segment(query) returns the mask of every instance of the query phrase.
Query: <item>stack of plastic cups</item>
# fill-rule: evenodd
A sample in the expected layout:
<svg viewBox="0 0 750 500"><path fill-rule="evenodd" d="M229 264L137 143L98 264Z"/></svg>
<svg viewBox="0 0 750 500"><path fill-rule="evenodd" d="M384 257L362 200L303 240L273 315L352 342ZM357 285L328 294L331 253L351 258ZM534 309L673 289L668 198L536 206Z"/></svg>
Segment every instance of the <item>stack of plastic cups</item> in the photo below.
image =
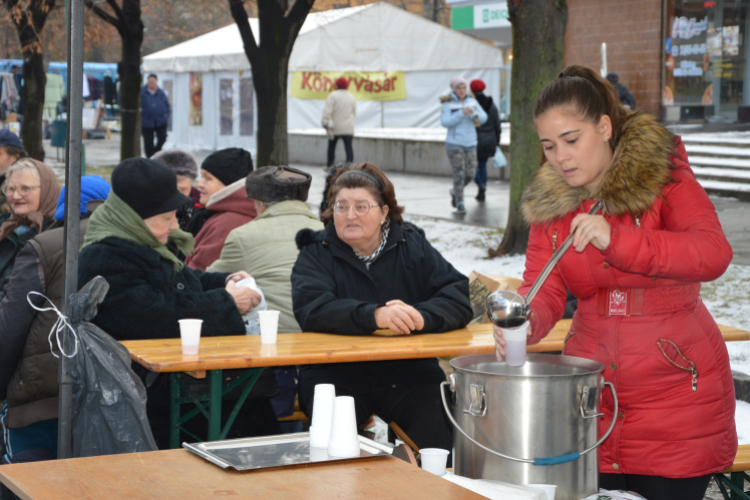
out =
<svg viewBox="0 0 750 500"><path fill-rule="evenodd" d="M328 445L328 452L329 456L339 458L350 458L360 456L360 444L357 430L355 409L353 397L348 396L340 396L335 398L334 405L330 439Z"/></svg>
<svg viewBox="0 0 750 500"><path fill-rule="evenodd" d="M310 434L310 444L311 448L316 448L325 450L328 446L331 433L331 427L334 409L334 401L336 398L334 385L330 384L317 384L315 388L313 406L313 415L311 425L309 430ZM319 455L321 453L315 452Z"/></svg>
<svg viewBox="0 0 750 500"><path fill-rule="evenodd" d="M509 366L516 367L524 366L526 359L526 352L527 334L529 321L517 328L501 328L506 343L505 350L506 352L505 361Z"/></svg>

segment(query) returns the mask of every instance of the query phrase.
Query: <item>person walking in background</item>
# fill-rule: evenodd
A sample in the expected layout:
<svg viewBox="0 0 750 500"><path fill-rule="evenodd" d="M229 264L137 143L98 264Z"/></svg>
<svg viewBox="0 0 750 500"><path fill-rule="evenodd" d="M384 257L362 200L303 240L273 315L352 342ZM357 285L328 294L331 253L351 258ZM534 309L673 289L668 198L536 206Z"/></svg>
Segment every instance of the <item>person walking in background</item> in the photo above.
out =
<svg viewBox="0 0 750 500"><path fill-rule="evenodd" d="M620 103L628 109L635 110L636 105L634 98L628 88L619 82L619 76L615 73L608 73L606 78L615 88L617 92Z"/></svg>
<svg viewBox="0 0 750 500"><path fill-rule="evenodd" d="M8 129L0 129L0 186L6 181L6 173L12 164L20 158L26 157L26 155L19 137L14 133ZM0 207L6 204L6 198L4 193L0 192ZM5 208L0 208L2 210L9 214Z"/></svg>
<svg viewBox="0 0 750 500"><path fill-rule="evenodd" d="M477 164L477 134L476 129L487 121L487 114L475 99L468 94L467 83L464 78L458 77L452 80L450 84L451 90L450 94L439 99L442 104L441 117L441 124L448 129L445 143L447 155L453 171L453 187L450 192L452 199L452 206L457 208L457 213L462 214L466 212L464 204L463 193L465 186L474 179L474 175Z"/></svg>
<svg viewBox="0 0 750 500"><path fill-rule="evenodd" d="M478 142L477 147L477 167L474 179L478 187L478 193L475 199L480 202L484 202L487 180L487 160L495 155L496 148L500 146L501 124L498 109L494 104L491 96L487 96L483 92L486 87L485 83L479 79L471 80L470 88L475 98L482 108L487 114L488 118L486 122L476 129Z"/></svg>
<svg viewBox="0 0 750 500"><path fill-rule="evenodd" d="M167 126L171 111L170 105L166 94L162 89L158 87L156 74L150 74L147 79L147 84L143 87L141 92L142 122L142 132L146 157L151 158L154 154L162 149L167 137ZM154 136L156 136L157 143L154 146Z"/></svg>
<svg viewBox="0 0 750 500"><path fill-rule="evenodd" d="M177 209L177 217L180 229L187 230L191 219L196 209L203 208L203 206L200 202L201 192L193 185L198 173L198 166L192 154L178 149L169 149L157 152L151 159L166 165L174 170L177 177L177 186L179 191L186 196L190 197L192 201Z"/></svg>
<svg viewBox="0 0 750 500"><path fill-rule="evenodd" d="M326 100L322 120L322 125L328 132L327 168L333 167L334 162L336 145L340 137L343 140L346 152L346 162L351 163L354 157L352 145L356 113L356 100L352 93L348 91L349 81L342 76L335 81L337 89L330 94Z"/></svg>

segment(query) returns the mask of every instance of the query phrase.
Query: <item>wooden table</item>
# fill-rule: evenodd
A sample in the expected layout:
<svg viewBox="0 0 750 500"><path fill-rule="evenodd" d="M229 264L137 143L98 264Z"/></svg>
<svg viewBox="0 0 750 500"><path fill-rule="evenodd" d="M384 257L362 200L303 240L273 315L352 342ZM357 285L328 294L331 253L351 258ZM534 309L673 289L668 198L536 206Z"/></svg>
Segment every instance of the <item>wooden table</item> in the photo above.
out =
<svg viewBox="0 0 750 500"><path fill-rule="evenodd" d="M346 499L390 500L402 498L429 498L433 500L480 500L485 498L393 457L382 457L239 472L232 469L223 469L204 460L186 450L163 451L50 461L0 466L0 480L23 500L128 500L149 498L163 500L205 500L220 497L235 499L301 500Z"/></svg>
<svg viewBox="0 0 750 500"><path fill-rule="evenodd" d="M130 351L131 359L153 372L167 372L172 374L171 447L179 447L179 425L202 411L209 419L209 440L224 439L235 418L229 420L222 431L220 423L222 406L213 402L221 401L222 395L246 382L242 398L238 402L239 407L243 403L263 368L277 366L389 360L490 354L495 351L491 324L480 324L445 333L396 336L349 336L314 333L300 333L280 334L276 345L261 345L260 336L205 337L201 339L200 352L194 356L182 356L180 339L141 340L122 342ZM562 352L565 337L570 328L571 320L561 320L544 340L538 344L527 347L528 352ZM190 394L179 379L179 372L186 372L197 378L205 378L208 371L210 389L207 397L202 399ZM222 387L222 371L226 369L248 369L247 373L229 387ZM750 332L723 326L719 326L726 341L750 340ZM181 417L179 407L183 404L199 404L198 408Z"/></svg>

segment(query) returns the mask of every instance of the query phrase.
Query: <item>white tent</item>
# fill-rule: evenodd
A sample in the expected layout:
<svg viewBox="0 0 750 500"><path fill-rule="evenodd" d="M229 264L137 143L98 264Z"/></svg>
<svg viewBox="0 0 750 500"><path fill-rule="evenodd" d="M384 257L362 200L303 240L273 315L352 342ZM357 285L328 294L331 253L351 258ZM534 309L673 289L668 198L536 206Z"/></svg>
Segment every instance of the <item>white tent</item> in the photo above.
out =
<svg viewBox="0 0 750 500"><path fill-rule="evenodd" d="M298 36L289 62L290 88L296 72L379 72L386 73L403 72L406 97L398 100L358 100L356 127L440 127L438 97L447 93L450 80L458 75L468 79L481 78L487 85L486 93L498 102L502 61L500 50L466 35L380 1L366 6L332 10L309 15ZM144 57L145 74L156 73L164 87L172 86L173 126L167 145L193 149L211 149L239 146L255 150L254 136L247 134L253 108L246 100L242 110L240 100L231 98L242 92L240 80L252 78L237 25L233 24ZM324 100L290 97L288 107L289 129L319 128ZM191 97L190 76L193 72L202 74L202 119L200 125L189 125ZM250 26L258 39L258 19L250 18ZM240 135L238 123L244 119L246 135ZM231 106L231 123L228 119Z"/></svg>

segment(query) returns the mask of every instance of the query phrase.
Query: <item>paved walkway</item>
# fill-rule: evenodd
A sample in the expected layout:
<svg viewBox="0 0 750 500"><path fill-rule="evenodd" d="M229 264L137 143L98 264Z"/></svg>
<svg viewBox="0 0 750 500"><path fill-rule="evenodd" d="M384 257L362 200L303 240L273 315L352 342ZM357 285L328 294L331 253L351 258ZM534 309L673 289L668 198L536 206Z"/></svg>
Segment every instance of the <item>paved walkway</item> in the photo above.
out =
<svg viewBox="0 0 750 500"><path fill-rule="evenodd" d="M427 176L395 173L387 173L394 185L397 198L407 214L422 216L496 228L504 227L507 220L509 198L509 183L495 180L488 185L487 199L483 204L475 201L476 185L472 183L466 187L465 195L466 215L457 215L451 206L449 193L452 183L450 177ZM750 203L724 198L712 197L725 232L734 250L734 265L750 265ZM97 173L108 178L112 167L119 162L119 134L113 134L113 140L85 140L88 173ZM308 201L318 207L322 199L325 177L323 168L315 166L293 165L310 173L314 177ZM45 141L47 163L58 171L59 179L64 180L64 160L61 149L60 154L61 162L55 161L55 149L50 146L49 141ZM199 163L208 155L210 151L199 151L194 154Z"/></svg>

